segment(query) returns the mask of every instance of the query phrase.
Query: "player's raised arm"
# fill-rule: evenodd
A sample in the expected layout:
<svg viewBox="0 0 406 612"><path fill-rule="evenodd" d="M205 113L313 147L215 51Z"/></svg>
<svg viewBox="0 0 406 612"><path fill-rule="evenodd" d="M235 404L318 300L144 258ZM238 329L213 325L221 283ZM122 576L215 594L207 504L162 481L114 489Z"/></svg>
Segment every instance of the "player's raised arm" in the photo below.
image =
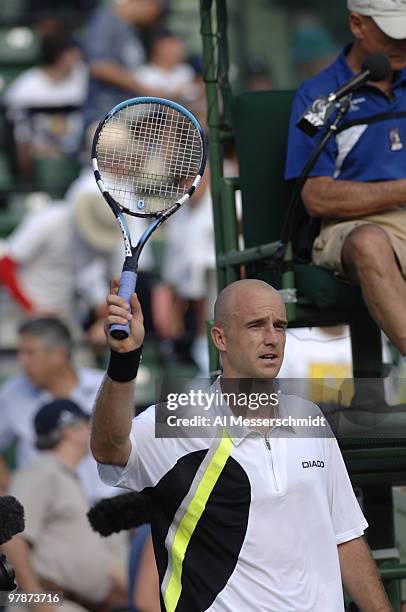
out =
<svg viewBox="0 0 406 612"><path fill-rule="evenodd" d="M131 314L129 310L129 306L123 298L117 295L119 281L113 281L112 293L107 297L108 311L105 327L107 340L111 350L111 355L107 373L97 398L93 414L91 436L91 448L93 455L98 462L111 465L126 466L131 450L131 445L129 437L134 410L134 382L138 368L144 336L143 314L137 297L134 293L131 298ZM115 340L109 332L110 326L115 323L124 324L130 322L130 334L125 340Z"/></svg>

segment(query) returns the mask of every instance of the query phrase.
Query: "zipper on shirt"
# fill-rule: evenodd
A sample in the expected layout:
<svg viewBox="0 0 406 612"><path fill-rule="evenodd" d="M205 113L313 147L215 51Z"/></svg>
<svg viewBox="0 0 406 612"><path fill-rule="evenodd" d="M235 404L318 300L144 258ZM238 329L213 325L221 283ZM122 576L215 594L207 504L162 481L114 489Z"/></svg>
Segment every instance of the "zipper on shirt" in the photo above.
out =
<svg viewBox="0 0 406 612"><path fill-rule="evenodd" d="M265 444L267 448L269 454L271 467L271 471L273 479L274 488L276 492L279 492L279 488L277 482L275 473L274 466L272 451L271 445L267 436L264 436Z"/></svg>

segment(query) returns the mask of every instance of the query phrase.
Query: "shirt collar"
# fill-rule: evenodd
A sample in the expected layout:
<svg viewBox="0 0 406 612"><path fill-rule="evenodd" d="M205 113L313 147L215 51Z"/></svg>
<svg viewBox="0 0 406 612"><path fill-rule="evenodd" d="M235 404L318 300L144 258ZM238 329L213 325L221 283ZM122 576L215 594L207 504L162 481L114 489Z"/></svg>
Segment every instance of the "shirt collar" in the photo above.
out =
<svg viewBox="0 0 406 612"><path fill-rule="evenodd" d="M352 42L343 48L337 58L335 62L335 66L337 78L338 82L343 83L355 76L355 74L352 69L349 65L347 60L347 56L352 47ZM406 67L404 69L395 73L393 81L393 85L395 88L406 81Z"/></svg>
<svg viewBox="0 0 406 612"><path fill-rule="evenodd" d="M347 56L353 44L349 44L344 47L341 51L336 60L335 65L336 72L337 76L339 82L343 81L344 82L351 79L355 74L349 65L347 60Z"/></svg>
<svg viewBox="0 0 406 612"><path fill-rule="evenodd" d="M230 424L225 427L226 432L235 446L237 446L245 439L249 436L254 437L263 436L263 434L257 430L249 428L243 425L232 425ZM274 418L278 419L279 418L287 417L288 415L285 397L281 390L278 390L279 400L278 404L275 407L275 414ZM219 406L216 402L214 405L214 409L219 416L230 416L233 414L225 399L223 397ZM296 429L293 425L275 424L269 431L267 435L269 436L278 431L286 430L295 433ZM221 376L218 376L210 388L211 392L221 396ZM277 389L278 382L275 378L274 382Z"/></svg>

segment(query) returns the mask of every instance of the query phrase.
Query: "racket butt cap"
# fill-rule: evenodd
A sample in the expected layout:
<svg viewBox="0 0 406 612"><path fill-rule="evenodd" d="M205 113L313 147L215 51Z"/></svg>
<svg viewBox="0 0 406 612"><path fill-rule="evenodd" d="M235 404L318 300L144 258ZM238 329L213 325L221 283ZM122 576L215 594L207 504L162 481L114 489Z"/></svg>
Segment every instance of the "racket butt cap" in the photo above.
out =
<svg viewBox="0 0 406 612"><path fill-rule="evenodd" d="M125 340L127 337L128 339L129 333L124 329L112 329L110 332L110 334L114 339L119 340Z"/></svg>

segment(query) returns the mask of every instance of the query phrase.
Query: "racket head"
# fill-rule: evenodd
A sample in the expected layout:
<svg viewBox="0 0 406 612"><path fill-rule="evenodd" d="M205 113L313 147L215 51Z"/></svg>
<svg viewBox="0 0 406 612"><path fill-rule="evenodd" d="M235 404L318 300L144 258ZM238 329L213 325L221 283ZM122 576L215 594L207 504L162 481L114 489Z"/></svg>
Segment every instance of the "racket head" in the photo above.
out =
<svg viewBox="0 0 406 612"><path fill-rule="evenodd" d="M168 211L176 204L182 204L189 199L197 187L203 174L207 156L206 139L201 125L191 112L179 104L162 98L146 97L139 97L127 100L117 105L105 115L96 128L92 146L92 160L95 177L99 188L110 205L115 204L121 211L131 215L143 217L156 217Z"/></svg>

